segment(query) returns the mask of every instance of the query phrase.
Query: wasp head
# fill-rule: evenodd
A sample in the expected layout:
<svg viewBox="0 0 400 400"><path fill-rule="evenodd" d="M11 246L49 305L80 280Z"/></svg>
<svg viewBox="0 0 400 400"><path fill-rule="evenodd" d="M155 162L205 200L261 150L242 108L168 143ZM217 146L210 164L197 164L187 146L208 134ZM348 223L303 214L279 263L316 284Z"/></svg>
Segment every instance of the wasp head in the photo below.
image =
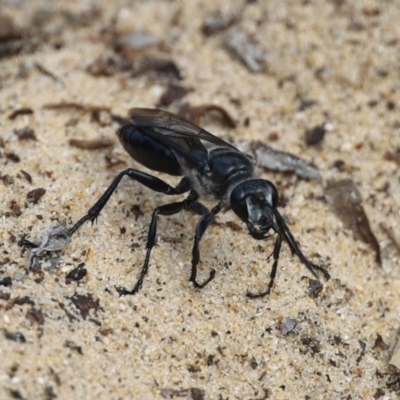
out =
<svg viewBox="0 0 400 400"><path fill-rule="evenodd" d="M276 208L278 200L278 193L276 188L270 181L259 179L251 179L243 182L237 185L232 191L230 197L230 204L232 209L241 220L246 223L252 237L259 240L265 238L270 229L276 230L275 215L274 211Z"/></svg>

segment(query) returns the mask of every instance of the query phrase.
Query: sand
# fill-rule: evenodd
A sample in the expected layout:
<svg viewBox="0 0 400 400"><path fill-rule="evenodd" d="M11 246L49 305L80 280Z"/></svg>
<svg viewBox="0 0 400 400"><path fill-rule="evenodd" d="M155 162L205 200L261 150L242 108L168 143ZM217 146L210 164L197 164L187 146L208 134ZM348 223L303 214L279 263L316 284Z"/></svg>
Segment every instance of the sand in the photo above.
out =
<svg viewBox="0 0 400 400"><path fill-rule="evenodd" d="M399 251L381 227L382 222L400 237L400 173L398 153L400 146L399 81L400 2L396 1L225 1L221 13L232 19L232 26L209 36L202 33L203 22L219 7L216 1L81 2L9 1L0 2L0 14L9 16L17 33L32 32L21 39L32 48L0 59L0 200L0 280L11 278L12 285L0 285L0 399L61 399L395 399L400 395L399 371L388 363L398 339L400 304ZM17 245L22 236L37 242L45 228L64 219L69 227L85 214L118 173L128 167L141 168L123 150L115 134L118 125L110 116L125 116L131 107L157 107L160 96L170 83L190 89L183 100L194 106L214 103L226 109L238 123L234 130L215 118L202 118L200 124L221 137L262 141L314 163L321 173L322 182L301 180L292 175L260 171L261 177L275 182L284 201L280 209L304 253L314 262L325 266L332 275L316 298L309 293L311 275L284 243L275 284L269 298L247 299L246 290L263 291L268 284L274 240L256 241L250 237L244 224L231 212L221 214L202 238L199 279L206 279L211 268L217 269L215 279L201 291L188 284L194 228L199 217L189 212L158 219L158 239L142 289L134 296L119 296L115 286L133 287L144 256L148 226L154 207L182 198L157 194L126 177L93 226L85 224L63 250L37 261L42 271L24 273L29 249ZM377 265L372 247L354 237L324 201L323 190L329 179L352 178L361 194L368 219L381 248L382 266ZM144 53L174 61L178 69L168 73L149 72L135 61L136 74L118 64L107 76L95 76L87 71L98 57L113 54L110 43L118 36L131 32L146 32L144 39L157 43L146 49L126 51L130 60L140 60ZM240 29L253 37L260 52L261 71L253 72L223 46L225 36L233 29ZM114 146L91 151L71 146L70 139L94 140L110 139ZM305 146L305 131L323 125L327 131L323 141L316 146ZM88 274L78 282L66 282L66 274L83 262ZM81 104L86 108L50 108L45 106L63 103ZM36 139L20 137L15 131L31 127ZM174 185L179 179L158 173L154 174ZM106 112L91 112L87 107L106 107ZM178 100L166 109L177 112ZM30 110L16 116L11 114L25 107Z"/></svg>

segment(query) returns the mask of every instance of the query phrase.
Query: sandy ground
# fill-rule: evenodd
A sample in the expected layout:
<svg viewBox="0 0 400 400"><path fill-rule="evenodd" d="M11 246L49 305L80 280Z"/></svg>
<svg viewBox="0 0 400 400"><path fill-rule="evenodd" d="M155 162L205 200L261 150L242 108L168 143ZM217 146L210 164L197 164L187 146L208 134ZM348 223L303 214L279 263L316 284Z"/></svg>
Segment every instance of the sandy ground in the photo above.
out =
<svg viewBox="0 0 400 400"><path fill-rule="evenodd" d="M399 108L400 6L399 0L373 1L225 1L222 16L233 16L232 26L208 36L201 32L204 20L218 8L216 1L150 1L146 2L70 1L66 3L12 0L0 2L0 15L10 17L17 43L25 44L20 54L0 58L0 197L1 201L0 258L0 399L10 399L291 399L397 399L400 393L400 373L388 363L398 337L400 306L399 252L380 226L382 222L400 236ZM312 276L284 244L275 285L269 298L247 299L245 290L262 291L267 285L271 263L266 260L274 241L258 242L249 237L245 226L231 213L221 214L201 242L202 260L199 277L206 277L211 267L217 270L216 278L201 291L188 284L193 233L198 216L191 213L159 218L158 246L153 251L150 268L141 291L135 296L119 297L115 286L133 287L143 256L152 209L171 200L125 178L94 226L85 225L63 251L40 263L43 270L25 274L27 249L17 244L22 236L37 242L43 230L57 221L77 222L123 168L139 166L125 154L115 135L118 123L112 122L108 111L99 114L84 108L47 108L48 104L76 103L89 107L106 107L114 115L126 116L130 107L155 107L170 82L190 89L184 100L195 106L212 103L222 106L239 122L234 130L211 118L201 122L216 135L261 140L317 164L324 181L304 181L288 175L262 172L262 177L275 182L285 203L281 210L302 249L315 262L328 268L332 277L317 297L311 296L308 285ZM372 247L356 239L324 202L323 188L328 179L352 178L360 191L364 208L382 250L382 266L377 265ZM157 43L144 50L125 51L129 60L140 60L144 51L173 61L179 70L168 73L121 66L121 59L109 76L95 76L90 68L99 56L112 54L111 43L119 36L131 31L148 33ZM223 47L224 36L237 27L252 35L265 52L266 66L254 73ZM112 139L114 147L91 151L70 146L70 139L100 139ZM325 123L329 131L318 146L305 146L304 131ZM78 282L66 282L66 274L84 261L88 274ZM26 136L15 134L28 127L35 131ZM176 178L158 175L174 185ZM177 101L168 110L177 111ZM27 108L17 116L14 111Z"/></svg>

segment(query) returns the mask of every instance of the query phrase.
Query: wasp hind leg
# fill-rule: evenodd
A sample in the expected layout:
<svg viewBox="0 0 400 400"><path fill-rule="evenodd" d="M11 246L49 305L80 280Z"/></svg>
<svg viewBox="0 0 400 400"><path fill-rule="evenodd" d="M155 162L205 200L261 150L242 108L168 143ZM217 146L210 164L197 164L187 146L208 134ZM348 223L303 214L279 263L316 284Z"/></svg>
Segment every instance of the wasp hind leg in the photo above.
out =
<svg viewBox="0 0 400 400"><path fill-rule="evenodd" d="M187 209L197 200L198 196L193 190L186 199L180 202L171 203L157 207L153 212L152 217L150 224L146 248L146 253L144 262L141 270L138 276L138 279L133 289L129 290L121 287L117 287L117 290L120 295L132 295L137 293L142 286L144 278L148 272L151 252L154 246L156 241L157 225L157 215L171 215L176 214L185 209Z"/></svg>

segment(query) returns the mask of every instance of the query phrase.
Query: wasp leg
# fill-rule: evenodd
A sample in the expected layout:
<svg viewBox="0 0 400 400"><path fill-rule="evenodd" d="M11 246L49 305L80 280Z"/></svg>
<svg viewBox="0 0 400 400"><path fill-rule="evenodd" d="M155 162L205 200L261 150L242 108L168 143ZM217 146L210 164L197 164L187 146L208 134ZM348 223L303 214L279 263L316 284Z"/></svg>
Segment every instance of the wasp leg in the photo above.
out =
<svg viewBox="0 0 400 400"><path fill-rule="evenodd" d="M172 215L178 213L184 209L188 209L191 205L198 197L197 193L192 191L187 198L183 201L160 206L156 208L153 212L151 221L149 229L148 238L146 248L146 254L142 269L139 274L137 282L132 290L128 290L120 287L116 289L120 295L132 295L138 292L141 287L143 283L144 278L148 271L151 251L155 244L156 239L157 227L157 215Z"/></svg>
<svg viewBox="0 0 400 400"><path fill-rule="evenodd" d="M208 208L201 203L196 201L192 204L191 205L191 209L197 214L203 216L208 213L210 212Z"/></svg>
<svg viewBox="0 0 400 400"><path fill-rule="evenodd" d="M192 266L190 280L196 288L202 288L210 282L214 278L215 274L215 270L213 268L210 272L210 274L207 280L201 284L196 281L197 271L197 266L200 261L199 243L205 231L214 219L217 214L221 211L221 205L219 204L208 213L203 216L200 220L197 225L194 239L194 243L192 251Z"/></svg>
<svg viewBox="0 0 400 400"><path fill-rule="evenodd" d="M114 180L112 183L99 199L89 210L86 215L79 220L70 230L71 237L85 222L90 221L93 223L97 218L101 211L108 201L117 187L123 177L127 176L139 182L154 191L163 193L169 195L176 195L184 193L190 190L191 188L190 182L184 177L178 185L178 186L174 188L165 182L149 174L130 168L128 168L120 173Z"/></svg>
<svg viewBox="0 0 400 400"><path fill-rule="evenodd" d="M324 268L309 261L304 255L297 244L292 234L289 229L286 225L282 217L276 209L275 214L279 229L283 236L285 240L288 244L292 252L296 254L303 263L316 278L319 279L318 274L314 271L318 270L324 275L325 279L329 280L330 276L329 272Z"/></svg>
<svg viewBox="0 0 400 400"><path fill-rule="evenodd" d="M270 280L267 289L263 292L256 294L252 293L248 290L246 294L247 297L251 298L255 298L262 297L266 295L269 295L273 285L276 275L279 258L280 252L281 251L282 237L281 233L278 232L276 241L274 247L273 255L274 261L271 271L270 276Z"/></svg>

